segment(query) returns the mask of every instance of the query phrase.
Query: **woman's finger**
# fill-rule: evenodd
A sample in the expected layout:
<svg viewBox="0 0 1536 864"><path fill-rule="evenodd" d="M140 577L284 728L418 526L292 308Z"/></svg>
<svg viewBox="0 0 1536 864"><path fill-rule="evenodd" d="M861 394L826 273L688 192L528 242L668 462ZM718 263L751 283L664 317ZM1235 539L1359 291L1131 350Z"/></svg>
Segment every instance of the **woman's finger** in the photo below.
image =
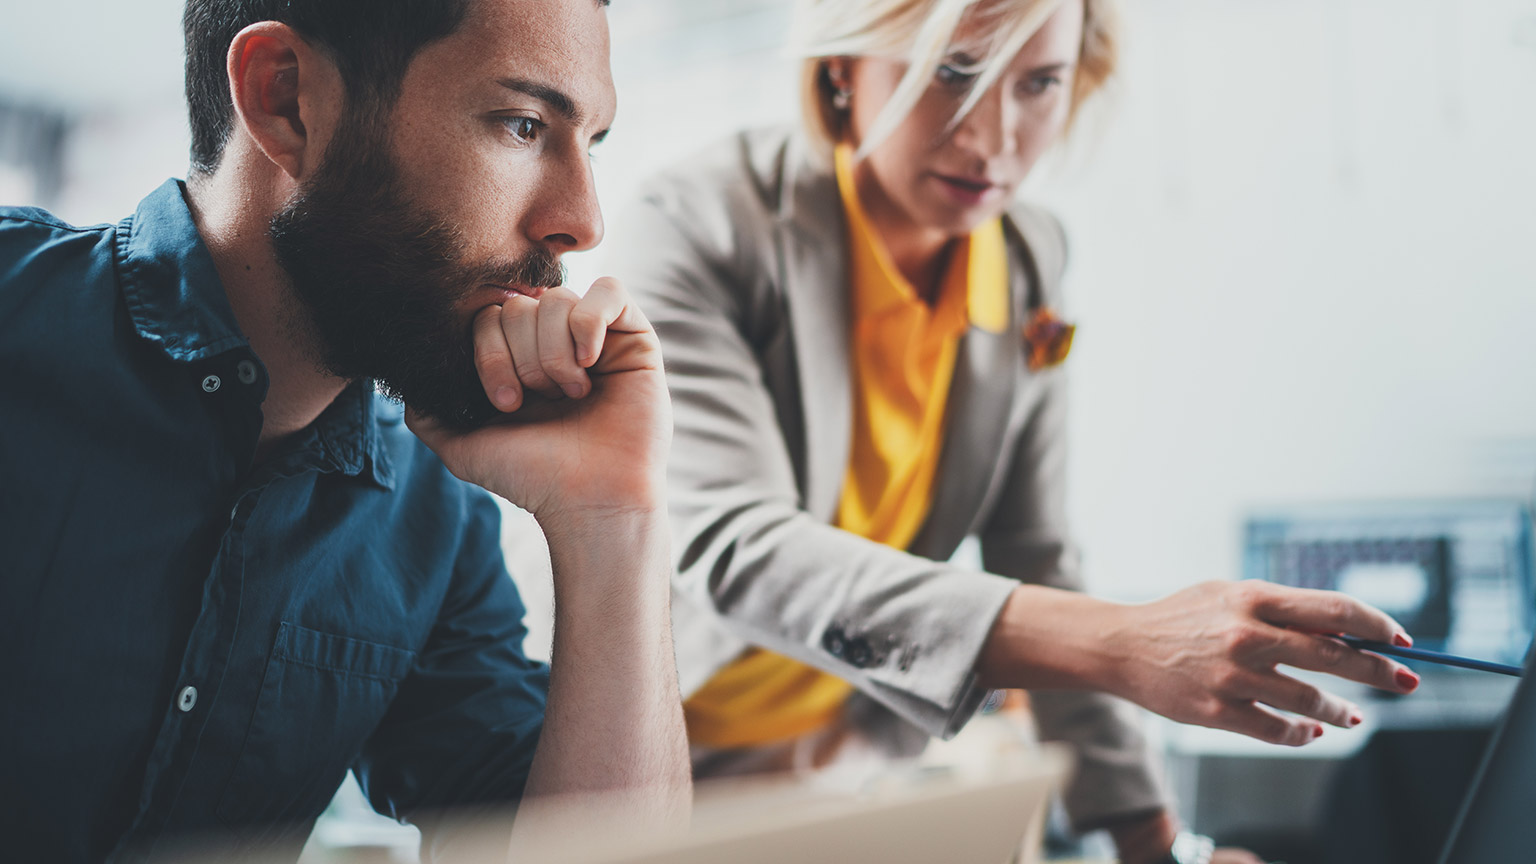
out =
<svg viewBox="0 0 1536 864"><path fill-rule="evenodd" d="M1293 588L1260 582L1245 583L1245 588L1252 598L1252 611L1260 619L1293 629L1322 633L1342 633L1377 641L1406 645L1411 643L1404 628L1388 615L1347 595L1338 592Z"/></svg>
<svg viewBox="0 0 1536 864"><path fill-rule="evenodd" d="M1325 673L1380 689L1403 693L1411 692L1417 687L1418 677L1404 666L1380 655L1355 649L1332 637L1276 628L1270 633L1265 645L1255 650L1249 660L1256 660L1269 665L1279 663L1298 668Z"/></svg>
<svg viewBox="0 0 1536 864"><path fill-rule="evenodd" d="M1250 701L1229 701L1224 703L1207 725L1235 732L1273 744L1288 746L1300 746L1311 742L1322 734L1322 726L1310 719L1283 717Z"/></svg>
<svg viewBox="0 0 1536 864"><path fill-rule="evenodd" d="M1251 695L1254 700L1280 710L1311 718L1343 728L1353 728L1364 720L1363 712L1357 706L1318 688L1281 673L1276 672L1258 677L1255 691Z"/></svg>

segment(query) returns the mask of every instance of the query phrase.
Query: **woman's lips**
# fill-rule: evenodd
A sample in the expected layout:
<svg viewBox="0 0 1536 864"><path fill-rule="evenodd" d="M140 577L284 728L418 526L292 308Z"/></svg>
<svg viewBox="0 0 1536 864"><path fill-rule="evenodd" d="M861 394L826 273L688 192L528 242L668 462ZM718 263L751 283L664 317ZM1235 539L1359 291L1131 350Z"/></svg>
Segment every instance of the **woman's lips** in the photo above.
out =
<svg viewBox="0 0 1536 864"><path fill-rule="evenodd" d="M983 178L977 178L954 175L932 174L939 185L952 199L963 206L972 207L979 205L1000 194L1001 187Z"/></svg>

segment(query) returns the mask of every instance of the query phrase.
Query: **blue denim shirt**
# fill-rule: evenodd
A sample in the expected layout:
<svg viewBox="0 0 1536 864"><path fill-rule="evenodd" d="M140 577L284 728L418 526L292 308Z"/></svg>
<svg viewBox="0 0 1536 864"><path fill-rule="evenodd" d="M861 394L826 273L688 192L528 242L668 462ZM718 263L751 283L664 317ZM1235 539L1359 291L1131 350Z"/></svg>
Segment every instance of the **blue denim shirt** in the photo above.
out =
<svg viewBox="0 0 1536 864"><path fill-rule="evenodd" d="M543 717L548 670L523 654L524 609L499 551L499 512L489 494L453 478L365 381L350 386L313 424L254 465L268 375L239 330L177 182L172 181L143 200L135 215L114 226L72 227L37 209L0 208L0 742L0 859L30 861L132 861L168 855L187 836L215 833L245 849L294 856L350 766L381 813L418 822L432 840L432 809L517 800L525 783Z"/></svg>

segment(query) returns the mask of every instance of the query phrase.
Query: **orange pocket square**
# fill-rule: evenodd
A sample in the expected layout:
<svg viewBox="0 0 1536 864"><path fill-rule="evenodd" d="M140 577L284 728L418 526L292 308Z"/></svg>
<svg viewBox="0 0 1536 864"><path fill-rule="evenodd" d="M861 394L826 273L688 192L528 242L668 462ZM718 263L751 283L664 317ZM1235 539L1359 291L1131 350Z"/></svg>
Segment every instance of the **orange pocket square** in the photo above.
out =
<svg viewBox="0 0 1536 864"><path fill-rule="evenodd" d="M1065 361L1070 352L1076 327L1059 319L1050 307L1041 307L1033 311L1028 322L1023 327L1023 335L1027 345L1027 366L1030 371L1037 371L1058 365Z"/></svg>

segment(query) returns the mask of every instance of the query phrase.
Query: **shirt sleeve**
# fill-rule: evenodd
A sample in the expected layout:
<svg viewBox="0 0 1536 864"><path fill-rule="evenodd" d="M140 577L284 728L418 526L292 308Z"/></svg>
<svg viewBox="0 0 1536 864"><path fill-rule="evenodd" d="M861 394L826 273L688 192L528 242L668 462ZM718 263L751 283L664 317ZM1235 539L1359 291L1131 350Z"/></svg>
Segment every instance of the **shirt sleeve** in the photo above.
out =
<svg viewBox="0 0 1536 864"><path fill-rule="evenodd" d="M464 537L451 584L430 636L381 724L372 735L354 769L374 808L385 815L415 823L422 831L424 855L446 841L438 830L440 813L452 809L456 818L479 809L507 811L521 799L543 724L548 685L548 666L529 659L523 650L525 607L506 569L500 545L500 512L489 495L477 489L468 489Z"/></svg>

